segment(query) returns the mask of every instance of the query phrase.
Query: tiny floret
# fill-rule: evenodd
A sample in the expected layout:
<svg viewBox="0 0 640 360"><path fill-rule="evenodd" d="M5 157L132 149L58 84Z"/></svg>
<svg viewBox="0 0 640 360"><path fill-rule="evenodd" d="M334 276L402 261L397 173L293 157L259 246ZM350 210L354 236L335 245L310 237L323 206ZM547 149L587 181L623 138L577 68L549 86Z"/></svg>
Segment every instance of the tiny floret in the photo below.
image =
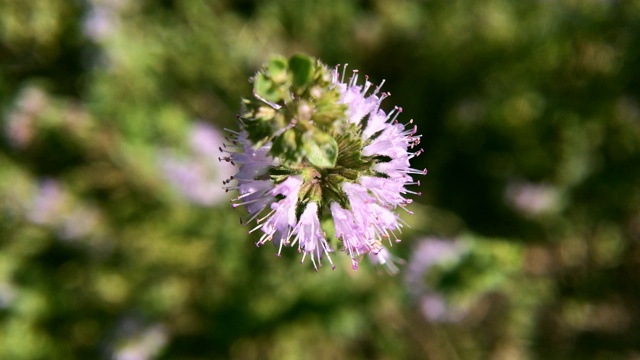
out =
<svg viewBox="0 0 640 360"><path fill-rule="evenodd" d="M403 124L397 120L403 109L396 107L387 113L379 107L390 94L381 92L382 83L376 86L366 78L361 84L358 71L353 71L345 82L346 66L331 68L305 55L296 55L288 59L274 56L253 78L253 96L242 101L242 111L238 116L240 130L228 130L230 136L220 149L224 155L219 158L238 166L238 173L223 182L225 190L240 193L232 201L232 207L246 207L247 213L240 221L245 225L251 224L249 233L259 232L258 246L271 242L276 245L279 256L285 247L297 247L303 262L308 258L316 271L324 261L335 267L330 254L337 250L349 257L353 269L358 269L359 262L367 254L375 265L383 265L391 274L398 271L395 263L402 263L388 251L388 246L400 241L398 235L404 223L397 213L399 207L411 214L406 208L412 201L408 196L421 194L410 188L421 185L413 177L426 174L426 170L412 168L409 161L423 152L417 148L421 138L413 121Z"/></svg>

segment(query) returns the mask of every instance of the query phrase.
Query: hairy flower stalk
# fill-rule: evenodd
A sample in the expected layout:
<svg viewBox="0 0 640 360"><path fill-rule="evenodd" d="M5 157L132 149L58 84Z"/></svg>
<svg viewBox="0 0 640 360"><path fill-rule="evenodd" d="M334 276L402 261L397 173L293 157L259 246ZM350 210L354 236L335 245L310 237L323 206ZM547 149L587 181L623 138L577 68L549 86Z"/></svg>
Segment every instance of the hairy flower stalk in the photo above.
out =
<svg viewBox="0 0 640 360"><path fill-rule="evenodd" d="M426 174L426 170L417 170L410 167L410 159L421 154L422 150L413 150L421 141L411 120L406 126L396 120L402 109L397 107L387 114L379 106L389 94L380 92L381 85L375 86L365 77L364 83L359 83L359 74L354 70L345 82L346 67L330 69L319 61L302 55L296 55L288 59L274 57L253 79L253 98L243 100L243 108L239 116L240 131L228 130L231 135L221 151L225 154L220 159L239 166L239 172L224 182L225 189L238 191L239 195L232 200L233 207L244 206L249 213L240 220L246 225L254 222L249 233L262 232L257 245L273 242L281 255L283 247L297 246L303 261L308 257L316 270L325 259L334 267L330 254L339 248L350 257L353 269L357 269L359 260L365 255L372 255L372 261L395 271L394 258L384 246L401 241L397 236L404 224L395 210L399 207L411 214L405 207L412 201L405 196L421 194L406 187L421 184L412 177Z"/></svg>

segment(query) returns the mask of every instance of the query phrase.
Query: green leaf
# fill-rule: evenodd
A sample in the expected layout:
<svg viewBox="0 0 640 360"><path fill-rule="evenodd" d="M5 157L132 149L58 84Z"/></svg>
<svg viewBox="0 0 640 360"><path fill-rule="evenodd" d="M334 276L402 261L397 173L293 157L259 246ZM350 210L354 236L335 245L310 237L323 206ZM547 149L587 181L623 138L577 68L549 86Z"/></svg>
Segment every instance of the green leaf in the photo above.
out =
<svg viewBox="0 0 640 360"><path fill-rule="evenodd" d="M287 66L288 68L287 60L283 57L279 56L275 56L270 59L267 67L267 71L269 76L274 82L279 84L284 83L287 79Z"/></svg>
<svg viewBox="0 0 640 360"><path fill-rule="evenodd" d="M254 90L257 95L263 98L268 101L275 103L279 102L282 99L277 87L272 80L267 77L264 73L260 72L254 77Z"/></svg>
<svg viewBox="0 0 640 360"><path fill-rule="evenodd" d="M338 145L334 138L328 134L316 129L313 131L313 135L304 141L303 146L303 150L308 161L313 165L319 168L333 168L336 164L338 152Z"/></svg>
<svg viewBox="0 0 640 360"><path fill-rule="evenodd" d="M311 83L313 75L313 65L314 61L311 57L304 55L299 54L297 55L293 55L289 60L289 66L292 76L292 80L294 87L303 88L307 86Z"/></svg>

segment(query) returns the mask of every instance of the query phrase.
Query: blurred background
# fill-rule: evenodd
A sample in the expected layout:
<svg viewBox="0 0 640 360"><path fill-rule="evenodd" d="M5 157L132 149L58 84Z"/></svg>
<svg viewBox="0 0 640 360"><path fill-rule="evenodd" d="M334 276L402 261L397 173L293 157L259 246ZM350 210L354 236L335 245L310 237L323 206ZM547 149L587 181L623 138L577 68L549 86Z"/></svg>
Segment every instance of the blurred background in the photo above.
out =
<svg viewBox="0 0 640 360"><path fill-rule="evenodd" d="M640 359L640 0L479 1L463 0L280 0L276 1L0 0L0 359ZM217 161L225 127L234 129L241 97L250 95L249 77L273 54L289 55L301 52L320 58L330 66L347 63L393 94L382 107L403 106L402 121L416 120L425 152L411 165L429 170L415 202L400 244L392 248L400 271L393 276L365 261L358 271L352 271L345 255L334 272L326 266L317 273L292 250L277 259L271 245L258 249L238 219L244 212L231 210L228 196L219 187L234 170Z"/></svg>

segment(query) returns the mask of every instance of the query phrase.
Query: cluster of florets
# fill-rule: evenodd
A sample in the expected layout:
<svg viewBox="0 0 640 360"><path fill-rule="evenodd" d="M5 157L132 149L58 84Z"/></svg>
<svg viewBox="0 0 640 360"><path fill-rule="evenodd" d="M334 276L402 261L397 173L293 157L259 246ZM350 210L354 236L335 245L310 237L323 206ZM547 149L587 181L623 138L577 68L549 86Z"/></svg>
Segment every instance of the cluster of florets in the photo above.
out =
<svg viewBox="0 0 640 360"><path fill-rule="evenodd" d="M422 150L411 151L420 143L420 135L416 135L416 126L409 122L409 128L396 120L402 109L397 107L387 114L379 106L389 94L380 92L381 84L376 87L365 78L364 84L359 84L356 70L345 83L346 66L340 72L338 67L331 69L318 61L302 55L296 55L288 59L274 57L253 79L253 100L243 100L243 111L238 115L240 131L227 130L233 135L220 151L226 153L221 159L239 166L238 173L225 181L225 190L237 190L240 195L233 199L233 207L245 206L249 214L240 220L245 224L255 223L249 232L261 231L257 246L272 241L281 253L283 247L296 245L304 261L308 256L316 269L325 258L335 269L330 253L339 248L350 256L353 268L357 269L359 260L366 254L372 256L372 261L394 269L393 258L384 246L401 240L396 235L404 225L395 210L399 207L410 213L405 207L411 202L405 195L421 193L408 190L407 186L420 184L411 177L426 174L426 170L417 170L410 167L410 159L420 154Z"/></svg>

